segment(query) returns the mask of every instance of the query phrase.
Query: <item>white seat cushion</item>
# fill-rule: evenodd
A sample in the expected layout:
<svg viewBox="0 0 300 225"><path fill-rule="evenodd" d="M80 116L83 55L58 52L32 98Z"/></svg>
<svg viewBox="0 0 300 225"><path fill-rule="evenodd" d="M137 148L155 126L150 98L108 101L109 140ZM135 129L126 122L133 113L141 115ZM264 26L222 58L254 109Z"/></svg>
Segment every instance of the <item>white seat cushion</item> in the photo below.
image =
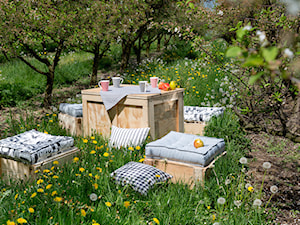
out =
<svg viewBox="0 0 300 225"><path fill-rule="evenodd" d="M170 133L158 140L151 142L146 145L145 152L147 158L158 159L167 159L175 161L182 162L204 167L208 165L214 158L222 153L225 149L225 144L224 139L213 138L177 132L171 131ZM200 138L203 142L205 147L195 148L194 145L194 140Z"/></svg>

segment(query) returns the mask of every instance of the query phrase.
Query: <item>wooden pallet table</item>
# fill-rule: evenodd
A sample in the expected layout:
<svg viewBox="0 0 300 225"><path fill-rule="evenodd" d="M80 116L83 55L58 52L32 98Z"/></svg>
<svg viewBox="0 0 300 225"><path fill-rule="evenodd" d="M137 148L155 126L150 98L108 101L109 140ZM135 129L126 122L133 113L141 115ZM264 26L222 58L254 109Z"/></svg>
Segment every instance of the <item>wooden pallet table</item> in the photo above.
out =
<svg viewBox="0 0 300 225"><path fill-rule="evenodd" d="M150 127L150 137L152 141L163 136L172 131L184 132L183 103L183 94L184 90L183 88L179 88L169 91L163 91L157 94L136 94L128 95L124 98L116 105L108 111L106 110L100 95L100 88L93 88L95 89L82 90L83 118L83 132L85 136L90 136L94 133L99 133L108 138L110 135L111 126L113 125L122 128L139 128Z"/></svg>

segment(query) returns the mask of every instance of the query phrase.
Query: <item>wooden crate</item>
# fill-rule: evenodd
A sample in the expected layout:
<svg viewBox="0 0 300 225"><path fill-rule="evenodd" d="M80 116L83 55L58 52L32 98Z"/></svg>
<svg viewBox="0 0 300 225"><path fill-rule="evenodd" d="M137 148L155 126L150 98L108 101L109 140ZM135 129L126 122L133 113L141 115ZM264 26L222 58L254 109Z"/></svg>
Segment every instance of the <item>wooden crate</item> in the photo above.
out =
<svg viewBox="0 0 300 225"><path fill-rule="evenodd" d="M184 122L184 133L192 134L197 135L204 136L204 129L206 125L206 123L204 122Z"/></svg>
<svg viewBox="0 0 300 225"><path fill-rule="evenodd" d="M51 157L35 164L26 164L22 162L4 158L0 157L0 177L5 180L9 182L10 179L15 180L24 179L22 180L27 180L31 179L35 177L35 175L34 171L39 170L48 169L52 167L54 161L58 161L60 166L61 165L67 162L71 162L73 158L77 155L79 155L80 151L77 147L73 147L69 150L64 152L57 155Z"/></svg>
<svg viewBox="0 0 300 225"><path fill-rule="evenodd" d="M186 163L178 162L166 159L155 159L145 158L144 163L148 165L154 166L159 169L173 176L174 177L170 180L174 183L183 183L187 184L192 188L196 185L201 184L199 185L204 185L205 181L208 177L211 171L211 170L214 166L215 161L221 156L227 153L223 151L223 153L211 162L208 166L204 167L194 165Z"/></svg>
<svg viewBox="0 0 300 225"><path fill-rule="evenodd" d="M152 141L163 136L172 131L184 132L183 109L183 95L184 89L180 88L170 91L163 91L157 94L139 94L129 95L124 98L110 110L106 110L100 95L100 88L95 88L82 91L83 117L83 132L85 136L90 136L95 132L99 133L108 138L110 135L111 126L113 125L122 128L141 128L150 127L150 135Z"/></svg>
<svg viewBox="0 0 300 225"><path fill-rule="evenodd" d="M60 126L61 126L69 132L70 132L70 134L74 136L78 136L82 135L82 117L74 117L67 114L61 113L59 113L58 116Z"/></svg>

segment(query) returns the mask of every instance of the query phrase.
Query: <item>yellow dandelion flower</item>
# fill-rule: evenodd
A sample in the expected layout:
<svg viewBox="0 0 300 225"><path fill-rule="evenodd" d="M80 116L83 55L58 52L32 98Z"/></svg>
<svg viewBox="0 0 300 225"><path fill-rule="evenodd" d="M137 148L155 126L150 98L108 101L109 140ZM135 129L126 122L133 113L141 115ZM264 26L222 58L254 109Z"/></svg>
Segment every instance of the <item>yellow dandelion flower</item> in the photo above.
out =
<svg viewBox="0 0 300 225"><path fill-rule="evenodd" d="M54 122L52 121L54 120L49 120L50 123Z"/></svg>
<svg viewBox="0 0 300 225"><path fill-rule="evenodd" d="M35 170L34 173L38 173L39 171L40 170Z"/></svg>
<svg viewBox="0 0 300 225"><path fill-rule="evenodd" d="M92 173L87 174L90 176L88 177L93 177Z"/></svg>
<svg viewBox="0 0 300 225"><path fill-rule="evenodd" d="M136 150L140 150L142 148L140 146L136 146Z"/></svg>
<svg viewBox="0 0 300 225"><path fill-rule="evenodd" d="M103 155L104 157L108 157L109 155L108 151L107 153L106 151Z"/></svg>
<svg viewBox="0 0 300 225"><path fill-rule="evenodd" d="M37 194L35 191L31 196L30 198L34 198Z"/></svg>
<svg viewBox="0 0 300 225"><path fill-rule="evenodd" d="M54 165L58 165L60 163L58 161L54 161L53 163Z"/></svg>
<svg viewBox="0 0 300 225"><path fill-rule="evenodd" d="M89 210L92 212L96 211L92 208Z"/></svg>
<svg viewBox="0 0 300 225"><path fill-rule="evenodd" d="M55 176L54 174L53 179L58 179L59 178L56 174Z"/></svg>
<svg viewBox="0 0 300 225"><path fill-rule="evenodd" d="M79 167L79 170L80 172L84 172L85 170L85 169L81 167L80 169Z"/></svg>
<svg viewBox="0 0 300 225"><path fill-rule="evenodd" d="M125 201L124 203L124 207L127 208L130 206L130 202L129 201Z"/></svg>
<svg viewBox="0 0 300 225"><path fill-rule="evenodd" d="M158 178L161 176L158 174L154 175Z"/></svg>
<svg viewBox="0 0 300 225"><path fill-rule="evenodd" d="M109 202L105 202L105 204L107 207L111 207L113 205Z"/></svg>
<svg viewBox="0 0 300 225"><path fill-rule="evenodd" d="M95 140L93 140L93 144L97 144L97 141Z"/></svg>
<svg viewBox="0 0 300 225"><path fill-rule="evenodd" d="M81 209L81 216L85 217L86 215L86 211L83 209Z"/></svg>
<svg viewBox="0 0 300 225"><path fill-rule="evenodd" d="M79 158L78 157L74 157L73 159L73 163L74 161L75 163L79 161Z"/></svg>
<svg viewBox="0 0 300 225"><path fill-rule="evenodd" d="M62 201L62 197L55 197L54 200L56 202L61 202Z"/></svg>
<svg viewBox="0 0 300 225"><path fill-rule="evenodd" d="M43 132L46 134L48 134L48 132L46 131Z"/></svg>
<svg viewBox="0 0 300 225"><path fill-rule="evenodd" d="M146 159L142 158L138 161L142 163L142 162Z"/></svg>
<svg viewBox="0 0 300 225"><path fill-rule="evenodd" d="M88 143L88 140L87 139L83 139L83 143Z"/></svg>
<svg viewBox="0 0 300 225"><path fill-rule="evenodd" d="M211 206L207 206L208 211L210 208L211 210Z"/></svg>
<svg viewBox="0 0 300 225"><path fill-rule="evenodd" d="M47 190L51 188L53 185L52 184L48 184L46 187Z"/></svg>
<svg viewBox="0 0 300 225"><path fill-rule="evenodd" d="M15 222L9 220L5 223L8 225L16 225Z"/></svg>
<svg viewBox="0 0 300 225"><path fill-rule="evenodd" d="M36 192L43 193L44 191L44 189L40 188L36 190L38 191Z"/></svg>
<svg viewBox="0 0 300 225"><path fill-rule="evenodd" d="M93 222L92 225L101 225L99 223L95 222Z"/></svg>
<svg viewBox="0 0 300 225"><path fill-rule="evenodd" d="M54 117L58 116L56 115L58 114L53 114Z"/></svg>
<svg viewBox="0 0 300 225"><path fill-rule="evenodd" d="M97 173L95 176L95 179L99 179L100 177Z"/></svg>
<svg viewBox="0 0 300 225"><path fill-rule="evenodd" d="M213 213L212 218L212 220L215 221L216 219L216 217Z"/></svg>
<svg viewBox="0 0 300 225"><path fill-rule="evenodd" d="M102 168L98 167L95 168L101 173L102 172Z"/></svg>
<svg viewBox="0 0 300 225"><path fill-rule="evenodd" d="M94 183L93 186L95 189L98 189L98 184L96 183Z"/></svg>
<svg viewBox="0 0 300 225"><path fill-rule="evenodd" d="M52 196L57 195L57 191L53 191L51 194Z"/></svg>
<svg viewBox="0 0 300 225"><path fill-rule="evenodd" d="M49 173L51 171L49 169L45 169L44 171L43 169L43 173Z"/></svg>
<svg viewBox="0 0 300 225"><path fill-rule="evenodd" d="M40 184L44 182L42 179L38 179L40 180L37 180L37 184Z"/></svg>
<svg viewBox="0 0 300 225"><path fill-rule="evenodd" d="M156 224L160 224L159 220L157 218L153 218L153 220Z"/></svg>
<svg viewBox="0 0 300 225"><path fill-rule="evenodd" d="M18 218L17 221L20 225L21 224L27 223L27 220L23 218Z"/></svg>
<svg viewBox="0 0 300 225"><path fill-rule="evenodd" d="M96 138L93 136L89 137L93 140Z"/></svg>
<svg viewBox="0 0 300 225"><path fill-rule="evenodd" d="M255 189L251 186L249 186L248 189L249 192L253 192L254 190Z"/></svg>
<svg viewBox="0 0 300 225"><path fill-rule="evenodd" d="M95 154L96 152L97 151L93 150L89 153L91 154Z"/></svg>
<svg viewBox="0 0 300 225"><path fill-rule="evenodd" d="M28 207L28 210L30 213L34 213L35 210L34 209L30 207L29 209Z"/></svg>
<svg viewBox="0 0 300 225"><path fill-rule="evenodd" d="M14 198L15 198L15 201L17 199L19 194L17 193Z"/></svg>
<svg viewBox="0 0 300 225"><path fill-rule="evenodd" d="M133 147L129 147L128 150L134 151L134 148Z"/></svg>
<svg viewBox="0 0 300 225"><path fill-rule="evenodd" d="M121 190L118 190L118 193L121 194Z"/></svg>

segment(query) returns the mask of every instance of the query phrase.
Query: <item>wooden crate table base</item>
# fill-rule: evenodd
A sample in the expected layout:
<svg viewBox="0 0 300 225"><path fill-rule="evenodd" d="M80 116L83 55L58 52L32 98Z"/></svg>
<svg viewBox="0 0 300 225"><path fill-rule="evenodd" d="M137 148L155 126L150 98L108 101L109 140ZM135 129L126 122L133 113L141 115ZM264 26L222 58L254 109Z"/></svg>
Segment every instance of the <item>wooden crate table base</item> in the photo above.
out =
<svg viewBox="0 0 300 225"><path fill-rule="evenodd" d="M189 184L191 188L198 183L203 184L210 170L214 165L216 159L225 152L225 144L224 139L201 136L177 132L172 131L162 138L147 144L145 148L145 158L144 163L154 166L173 176L172 181L175 182L181 182ZM194 148L194 140L198 139L199 138L204 142L204 146L199 148Z"/></svg>
<svg viewBox="0 0 300 225"><path fill-rule="evenodd" d="M161 91L161 93L141 94L132 94L128 95L122 99L113 107L107 111L100 94L100 88L95 88L82 91L83 117L83 127L84 135L87 136L93 135L93 133L101 133L104 137L109 138L112 125L121 128L144 128L149 127L151 140L154 140L163 136L172 131L184 132L183 109L183 94L184 90L183 88L179 88L169 91Z"/></svg>
<svg viewBox="0 0 300 225"><path fill-rule="evenodd" d="M82 117L74 117L70 115L63 113L59 113L58 116L60 126L68 131L71 135L76 136L81 136L82 134Z"/></svg>

